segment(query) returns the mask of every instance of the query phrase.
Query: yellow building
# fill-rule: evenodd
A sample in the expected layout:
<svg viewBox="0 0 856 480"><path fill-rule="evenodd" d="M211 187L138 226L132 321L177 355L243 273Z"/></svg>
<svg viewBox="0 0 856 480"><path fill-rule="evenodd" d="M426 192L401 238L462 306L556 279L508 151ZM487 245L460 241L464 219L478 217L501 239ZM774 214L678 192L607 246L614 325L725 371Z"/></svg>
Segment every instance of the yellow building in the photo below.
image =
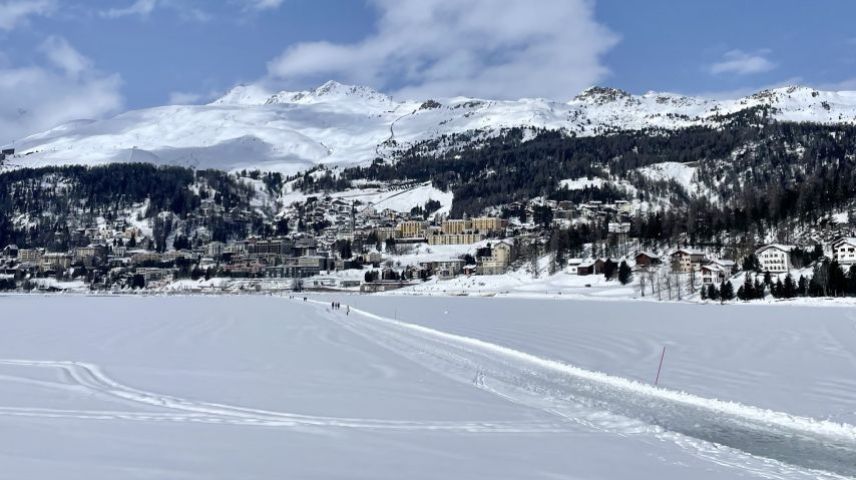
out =
<svg viewBox="0 0 856 480"><path fill-rule="evenodd" d="M41 268L43 271L62 270L68 269L71 265L72 261L71 255L59 252L50 252L43 255L41 259Z"/></svg>
<svg viewBox="0 0 856 480"><path fill-rule="evenodd" d="M395 238L396 234L396 229L391 227L379 227L374 230L377 237L378 241L383 242L390 238Z"/></svg>
<svg viewBox="0 0 856 480"><path fill-rule="evenodd" d="M449 235L450 234L460 234L472 230L472 222L467 219L453 219L451 220L444 220L441 224L441 229L442 233Z"/></svg>
<svg viewBox="0 0 856 480"><path fill-rule="evenodd" d="M425 226L424 222L418 221L405 221L399 223L396 227L396 238L421 238L425 236Z"/></svg>
<svg viewBox="0 0 856 480"><path fill-rule="evenodd" d="M484 234L497 233L503 232L507 226L507 220L496 217L479 217L471 219L471 228Z"/></svg>
<svg viewBox="0 0 856 480"><path fill-rule="evenodd" d="M23 263L37 263L41 262L42 256L42 251L39 249L20 249L18 252L18 260Z"/></svg>
<svg viewBox="0 0 856 480"><path fill-rule="evenodd" d="M428 243L431 245L450 245L469 244L476 243L484 239L484 236L480 233L469 232L449 234L445 234L441 232L435 232L435 233L427 236Z"/></svg>

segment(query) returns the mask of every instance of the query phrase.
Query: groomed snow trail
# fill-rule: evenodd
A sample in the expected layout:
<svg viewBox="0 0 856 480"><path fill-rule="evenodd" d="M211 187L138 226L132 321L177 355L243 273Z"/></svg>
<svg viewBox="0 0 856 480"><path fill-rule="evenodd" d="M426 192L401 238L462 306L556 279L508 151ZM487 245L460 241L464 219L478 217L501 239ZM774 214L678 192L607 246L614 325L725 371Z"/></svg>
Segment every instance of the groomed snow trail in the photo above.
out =
<svg viewBox="0 0 856 480"><path fill-rule="evenodd" d="M450 431L470 433L539 433L560 432L567 429L559 422L443 422L324 417L263 410L187 399L138 389L124 385L106 375L98 366L82 362L0 359L0 365L22 369L51 369L62 373L67 382L57 383L31 379L27 376L14 377L9 375L0 375L0 381L37 383L41 386L60 389L117 402L137 410L48 409L44 408L0 407L0 416L14 417L67 418L86 420L115 420L153 422L197 423L288 428L349 428L374 430L427 431Z"/></svg>
<svg viewBox="0 0 856 480"><path fill-rule="evenodd" d="M383 317L351 307L349 317L342 312L330 312L327 316L349 330L436 372L504 397L513 402L545 410L591 428L624 435L647 434L696 450L713 461L735 465L716 454L722 447L757 458L793 467L803 474L806 470L856 478L856 427L787 414L655 387L630 380L579 368L487 342Z"/></svg>

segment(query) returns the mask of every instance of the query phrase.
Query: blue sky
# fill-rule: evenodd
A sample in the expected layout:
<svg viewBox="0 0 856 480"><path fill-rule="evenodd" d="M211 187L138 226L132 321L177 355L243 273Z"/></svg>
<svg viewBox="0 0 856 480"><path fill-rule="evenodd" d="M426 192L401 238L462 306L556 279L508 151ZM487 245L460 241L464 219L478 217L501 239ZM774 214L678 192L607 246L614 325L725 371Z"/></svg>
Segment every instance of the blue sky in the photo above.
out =
<svg viewBox="0 0 856 480"><path fill-rule="evenodd" d="M306 89L331 78L348 83L365 84L400 97L420 97L462 95L509 98L537 95L564 101L591 84L611 85L637 93L653 90L720 96L743 95L762 88L796 82L829 89L856 89L856 2L845 0L729 0L707 1L663 0L153 0L0 0L0 139L29 134L72 119L98 117L126 110L170 103L206 103L235 84L257 82L271 88Z"/></svg>
<svg viewBox="0 0 856 480"><path fill-rule="evenodd" d="M746 91L784 83L798 82L824 88L856 88L856 23L856 2L841 0L802 1L796 0L710 1L647 0L643 1L601 0L596 5L596 17L622 36L621 42L603 57L612 72L606 82L639 94L649 90L665 90L686 93L724 93ZM734 50L767 59L769 68L712 72L711 66L723 61L727 53Z"/></svg>

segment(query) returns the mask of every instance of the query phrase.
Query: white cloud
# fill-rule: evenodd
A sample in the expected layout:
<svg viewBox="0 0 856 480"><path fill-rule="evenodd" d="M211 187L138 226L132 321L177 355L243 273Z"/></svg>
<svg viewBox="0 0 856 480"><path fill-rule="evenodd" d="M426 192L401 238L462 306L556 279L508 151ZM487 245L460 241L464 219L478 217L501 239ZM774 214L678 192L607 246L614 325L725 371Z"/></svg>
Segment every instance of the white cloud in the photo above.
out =
<svg viewBox="0 0 856 480"><path fill-rule="evenodd" d="M244 4L245 7L252 10L265 10L278 8L285 0L236 0L240 3Z"/></svg>
<svg viewBox="0 0 856 480"><path fill-rule="evenodd" d="M816 85L818 89L833 91L856 91L856 78L851 77L834 82L826 82Z"/></svg>
<svg viewBox="0 0 856 480"><path fill-rule="evenodd" d="M100 12L101 16L107 18L118 18L130 16L138 16L144 18L148 18L156 9L169 8L177 12L182 19L186 20L203 22L211 19L211 16L203 10L193 7L193 2L189 2L180 0L137 0L123 8L113 8Z"/></svg>
<svg viewBox="0 0 856 480"><path fill-rule="evenodd" d="M84 56L70 45L65 38L55 36L51 36L41 45L40 50L53 65L63 70L70 78L76 78L93 68L91 60Z"/></svg>
<svg viewBox="0 0 856 480"><path fill-rule="evenodd" d="M738 75L746 75L766 72L772 70L776 65L765 56L771 52L768 50L763 50L753 53L748 53L741 50L737 49L725 53L721 61L714 63L709 67L709 71L714 74L723 74L730 73Z"/></svg>
<svg viewBox="0 0 856 480"><path fill-rule="evenodd" d="M0 30L4 30L9 31L24 23L30 16L46 16L53 12L56 6L55 0L8 0L4 1L0 0Z"/></svg>
<svg viewBox="0 0 856 480"><path fill-rule="evenodd" d="M53 37L45 42L40 49L46 60L43 66L14 67L9 65L0 66L0 137L0 145L69 121L84 118L96 118L119 110L124 102L120 93L121 80L118 75L105 74L96 70L91 61L75 50L64 39Z"/></svg>
<svg viewBox="0 0 856 480"><path fill-rule="evenodd" d="M618 37L595 20L592 2L587 0L540 0L536 2L518 0L372 0L380 15L376 32L359 42L347 44L320 42L301 43L288 49L268 64L269 76L292 86L333 78L347 82L364 84L386 90L397 89L396 95L412 98L470 95L496 98L545 97L560 99L569 98L584 88L602 80L608 73L600 57L618 42Z"/></svg>
<svg viewBox="0 0 856 480"><path fill-rule="evenodd" d="M133 3L123 8L112 8L102 12L102 16L110 18L115 18L136 15L146 17L150 15L158 5L158 0L135 0Z"/></svg>
<svg viewBox="0 0 856 480"><path fill-rule="evenodd" d="M192 92L185 92L177 91L169 93L168 104L173 105L188 105L204 103L214 99L222 94L218 91L212 90L206 93Z"/></svg>

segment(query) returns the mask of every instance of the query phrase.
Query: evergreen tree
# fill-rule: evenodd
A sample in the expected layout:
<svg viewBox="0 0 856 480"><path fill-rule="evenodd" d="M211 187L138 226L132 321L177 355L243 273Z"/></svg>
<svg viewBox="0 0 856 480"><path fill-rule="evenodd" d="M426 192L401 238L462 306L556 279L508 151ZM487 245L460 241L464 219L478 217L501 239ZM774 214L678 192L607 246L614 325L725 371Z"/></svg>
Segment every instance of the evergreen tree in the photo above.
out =
<svg viewBox="0 0 856 480"><path fill-rule="evenodd" d="M730 280L723 283L721 289L720 294L720 298L724 301L731 301L734 297L734 291L733 286Z"/></svg>
<svg viewBox="0 0 856 480"><path fill-rule="evenodd" d="M764 283L756 277L754 286L753 291L753 299L763 299L766 294L766 287Z"/></svg>
<svg viewBox="0 0 856 480"><path fill-rule="evenodd" d="M287 217L283 216L278 219L277 218L275 231L277 236L284 236L288 235L289 231L289 221Z"/></svg>
<svg viewBox="0 0 856 480"><path fill-rule="evenodd" d="M747 301L756 298L755 287L750 275L746 274L744 278L744 283L738 289L737 295L740 300Z"/></svg>
<svg viewBox="0 0 856 480"><path fill-rule="evenodd" d="M533 222L538 225L545 229L549 227L552 222L553 218L553 211L551 207L544 205L538 205L533 208Z"/></svg>
<svg viewBox="0 0 856 480"><path fill-rule="evenodd" d="M841 296L845 294L846 290L846 284L847 282L845 274L837 260L832 260L829 264L829 293L834 296Z"/></svg>
<svg viewBox="0 0 856 480"><path fill-rule="evenodd" d="M560 248L555 251L554 258L554 271L560 271L564 269L567 263L565 256L564 249Z"/></svg>
<svg viewBox="0 0 856 480"><path fill-rule="evenodd" d="M603 269L605 280L609 280L613 279L619 266L615 262L608 258L604 263Z"/></svg>
<svg viewBox="0 0 856 480"><path fill-rule="evenodd" d="M809 283L807 279L801 274L798 281L797 290L797 295L802 296L808 296L809 292Z"/></svg>
<svg viewBox="0 0 856 480"><path fill-rule="evenodd" d="M710 299L716 301L720 299L720 291L716 286L715 284L711 283L707 288L708 291L707 296Z"/></svg>
<svg viewBox="0 0 856 480"><path fill-rule="evenodd" d="M350 240L341 240L337 242L337 248L340 258L344 260L348 260L352 258L352 245Z"/></svg>
<svg viewBox="0 0 856 480"><path fill-rule="evenodd" d="M626 262L623 259L619 267L618 274L618 278L621 284L625 285L632 281L632 270Z"/></svg>
<svg viewBox="0 0 856 480"><path fill-rule="evenodd" d="M790 273L786 275L786 276L781 288L781 297L791 299L789 298L794 298L797 294L797 288Z"/></svg>
<svg viewBox="0 0 856 480"><path fill-rule="evenodd" d="M778 299L781 298L786 298L784 295L784 290L785 288L783 283L779 277L775 283L771 285L770 291L773 297Z"/></svg>
<svg viewBox="0 0 856 480"><path fill-rule="evenodd" d="M856 295L856 265L851 265L847 272L846 279L846 293L848 296L852 296Z"/></svg>
<svg viewBox="0 0 856 480"><path fill-rule="evenodd" d="M173 248L176 250L187 250L191 248L190 243L186 236L180 235L176 235L176 236L173 242Z"/></svg>
<svg viewBox="0 0 856 480"><path fill-rule="evenodd" d="M810 259L810 263L812 263L824 257L823 247L819 244L815 244L815 246L811 255Z"/></svg>
<svg viewBox="0 0 856 480"><path fill-rule="evenodd" d="M748 272L756 272L760 271L760 263L756 255L753 253L743 258L743 271Z"/></svg>
<svg viewBox="0 0 856 480"><path fill-rule="evenodd" d="M829 259L824 258L816 263L813 272L809 285L809 294L812 296L829 296L830 278L830 264Z"/></svg>

